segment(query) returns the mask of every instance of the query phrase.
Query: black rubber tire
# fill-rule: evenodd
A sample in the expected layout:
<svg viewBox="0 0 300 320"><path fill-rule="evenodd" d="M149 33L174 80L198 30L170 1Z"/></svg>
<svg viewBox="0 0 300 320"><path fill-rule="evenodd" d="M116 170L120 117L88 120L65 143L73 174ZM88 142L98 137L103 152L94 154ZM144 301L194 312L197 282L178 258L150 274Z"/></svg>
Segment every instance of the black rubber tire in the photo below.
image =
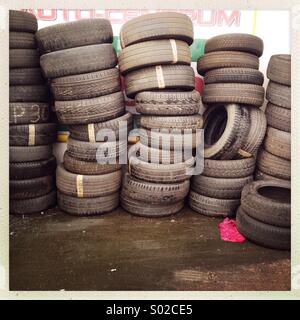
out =
<svg viewBox="0 0 300 320"><path fill-rule="evenodd" d="M48 102L50 98L48 87L45 85L21 85L19 86L10 86L9 89L9 98L10 102Z"/></svg>
<svg viewBox="0 0 300 320"><path fill-rule="evenodd" d="M266 136L264 142L264 149L270 153L276 156L289 160L291 160L291 134L287 132L276 129L269 126L267 129Z"/></svg>
<svg viewBox="0 0 300 320"><path fill-rule="evenodd" d="M184 200L174 203L169 203L164 205L160 204L155 204L145 203L144 201L140 201L130 198L126 193L124 188L121 193L121 206L128 212L139 217L152 218L164 217L176 214L184 207Z"/></svg>
<svg viewBox="0 0 300 320"><path fill-rule="evenodd" d="M204 157L207 158L223 160L230 160L238 156L240 151L244 144L248 135L250 128L250 114L248 108L242 108L238 105L234 104L229 104L231 105L209 107L204 114L204 130L205 136ZM223 126L225 131L220 130Z"/></svg>
<svg viewBox="0 0 300 320"><path fill-rule="evenodd" d="M237 227L240 233L244 235L247 239L253 242L263 246L275 249L279 249L286 250L290 249L291 233L290 228L285 228L274 226L267 224L263 223L252 218L248 215L239 207L237 214Z"/></svg>
<svg viewBox="0 0 300 320"><path fill-rule="evenodd" d="M213 69L228 68L246 68L259 69L259 61L258 57L252 54L243 52L231 51L221 51L217 52L213 52L207 53L200 57L197 62L197 70L200 75L205 75L209 71Z"/></svg>
<svg viewBox="0 0 300 320"><path fill-rule="evenodd" d="M191 190L189 196L189 205L195 212L211 217L225 217L230 216L230 217L234 216L235 212L238 207L240 203L240 199L221 199L213 198L201 195Z"/></svg>
<svg viewBox="0 0 300 320"><path fill-rule="evenodd" d="M133 71L128 74L125 78L125 89L126 95L130 98L134 98L136 94L143 91L165 89L163 90L173 89L177 89L183 91L194 90L195 86L195 76L193 68L189 66L177 65L165 65L159 66L149 67ZM160 82L158 75L162 77Z"/></svg>
<svg viewBox="0 0 300 320"><path fill-rule="evenodd" d="M222 68L218 69L213 69L209 71L205 74L204 79L205 84L218 83L244 83L251 84L262 85L264 81L264 75L258 70L250 68Z"/></svg>
<svg viewBox="0 0 300 320"><path fill-rule="evenodd" d="M75 158L70 156L68 152L64 152L64 159L63 161L65 169L72 173L86 175L98 175L107 174L121 169L121 165L119 164L100 164L95 161L95 162L79 160Z"/></svg>
<svg viewBox="0 0 300 320"><path fill-rule="evenodd" d="M198 114L200 109L201 101L201 97L199 92L195 90L184 92L160 91L156 92L148 91L141 92L135 96L136 111L140 113L146 115L177 116L191 115Z"/></svg>
<svg viewBox="0 0 300 320"><path fill-rule="evenodd" d="M121 90L119 72L117 68L110 69L88 73L64 77L56 78L51 81L51 90L53 95L56 100L73 100L88 99L105 95L111 94L117 92Z"/></svg>
<svg viewBox="0 0 300 320"><path fill-rule="evenodd" d="M55 206L56 204L56 191L51 191L51 192L47 194L40 197L30 199L18 200L14 200L10 201L10 213L13 214L23 215L30 214L39 213L44 211Z"/></svg>
<svg viewBox="0 0 300 320"><path fill-rule="evenodd" d="M47 78L55 78L86 73L98 71L113 68L117 65L117 57L112 44L98 44L96 45L92 45L68 49L49 53L41 56L40 63L44 73Z"/></svg>
<svg viewBox="0 0 300 320"><path fill-rule="evenodd" d="M263 52L264 46L263 40L256 36L251 34L241 33L231 33L227 34L224 34L213 37L207 40L205 44L205 53L216 51L239 51L251 53L257 55L258 57L262 56Z"/></svg>
<svg viewBox="0 0 300 320"><path fill-rule="evenodd" d="M17 68L35 68L40 66L40 60L38 51L35 49L10 49L9 52L9 67L10 69Z"/></svg>
<svg viewBox="0 0 300 320"><path fill-rule="evenodd" d="M37 31L38 27L37 18L32 14L28 12L13 10L9 10L9 30L11 31L24 32L29 32L34 33Z"/></svg>
<svg viewBox="0 0 300 320"><path fill-rule="evenodd" d="M56 123L44 123L40 124L20 125L10 125L9 130L9 142L10 146L34 146L51 144L55 142L57 137L57 127Z"/></svg>
<svg viewBox="0 0 300 320"><path fill-rule="evenodd" d="M253 181L253 176L251 175L246 177L236 178L222 178L208 177L201 175L193 176L191 185L191 189L196 192L202 195L213 198L224 199L240 199L243 187L247 184Z"/></svg>
<svg viewBox="0 0 300 320"><path fill-rule="evenodd" d="M52 155L52 145L44 145L42 146L10 146L9 149L10 150L9 159L10 162L24 162L37 161L49 159Z"/></svg>
<svg viewBox="0 0 300 320"><path fill-rule="evenodd" d="M160 65L168 65L172 64L189 65L191 64L191 54L189 46L186 42L172 39L168 40L156 40L144 42L132 45L122 50L118 58L118 63L121 73L125 75L132 71L143 68L151 66Z"/></svg>
<svg viewBox="0 0 300 320"><path fill-rule="evenodd" d="M10 32L9 35L9 49L36 49L37 45L35 40L35 36L33 33L25 32Z"/></svg>
<svg viewBox="0 0 300 320"><path fill-rule="evenodd" d="M265 223L275 226L290 228L291 226L291 201L290 194L291 184L287 181L282 182L272 181L264 181L256 181L247 185L243 190L241 200L241 206L244 212L252 218ZM269 190L264 193L259 192L264 189ZM276 197L276 190L279 191Z"/></svg>
<svg viewBox="0 0 300 320"><path fill-rule="evenodd" d="M58 24L41 29L36 34L37 41L40 50L43 54L66 49L90 45L108 43L112 43L113 35L112 27L110 21L106 19L83 19L81 20Z"/></svg>
<svg viewBox="0 0 300 320"><path fill-rule="evenodd" d="M18 180L9 180L9 190L10 194L9 195L10 199L15 200L27 199L36 198L45 195L49 193L55 189L55 180L53 175L47 175L49 176L44 176L32 179Z"/></svg>
<svg viewBox="0 0 300 320"><path fill-rule="evenodd" d="M123 115L117 118L108 121L90 124L88 125L69 125L70 136L77 140L94 142L93 141L99 142L104 141L105 130L108 130L107 135L114 133L117 140L120 134L127 138L128 134L132 129L133 125L133 121L131 113L128 112ZM96 134L103 130L103 135ZM123 127L126 122L127 125Z"/></svg>
<svg viewBox="0 0 300 320"><path fill-rule="evenodd" d="M211 104L222 103L235 103L240 104L253 105L259 107L263 106L265 92L264 87L258 85L241 83L214 83L205 85L202 96L203 103Z"/></svg>
<svg viewBox="0 0 300 320"><path fill-rule="evenodd" d="M269 82L266 93L266 99L273 104L284 108L291 109L291 87L273 82L274 81L269 81Z"/></svg>
<svg viewBox="0 0 300 320"><path fill-rule="evenodd" d="M24 103L21 102L17 103L9 103L9 125L16 124L28 124L45 123L50 120L50 116L49 105L45 103Z"/></svg>
<svg viewBox="0 0 300 320"><path fill-rule="evenodd" d="M255 173L255 179L256 181L261 180L267 181L269 180L273 180L281 183L289 181L287 180L281 179L264 173L258 169L257 169Z"/></svg>
<svg viewBox="0 0 300 320"><path fill-rule="evenodd" d="M230 160L220 160L204 159L204 169L202 175L209 177L222 178L239 178L246 177L253 174L255 167L255 160L254 156L249 158Z"/></svg>
<svg viewBox="0 0 300 320"><path fill-rule="evenodd" d="M175 12L159 12L144 15L130 20L123 25L120 32L120 37L121 47L123 48L136 43L159 39L176 39L185 41L190 46L193 42L194 36L192 20L187 15Z"/></svg>
<svg viewBox="0 0 300 320"><path fill-rule="evenodd" d="M119 204L119 194L118 192L108 195L99 197L89 198L80 198L66 195L58 191L57 194L58 207L63 211L69 214L77 216L85 216L98 215L110 212L117 208Z"/></svg>
<svg viewBox="0 0 300 320"><path fill-rule="evenodd" d="M264 173L268 175L270 175L280 179L289 180L291 179L291 163L289 160L273 155L262 148L261 150L258 154L257 161L257 168Z"/></svg>
<svg viewBox="0 0 300 320"><path fill-rule="evenodd" d="M120 116L124 114L125 110L125 106L124 97L122 92L117 92L112 94L104 96L88 99L77 100L69 101L55 101L55 108L58 119L61 124L85 124L101 122L110 120Z"/></svg>
<svg viewBox="0 0 300 320"><path fill-rule="evenodd" d="M22 162L10 162L9 167L9 173L10 179L14 180L18 180L31 179L38 178L44 176L53 175L55 174L56 166L56 159L53 155L51 158L44 160L40 161Z"/></svg>
<svg viewBox="0 0 300 320"><path fill-rule="evenodd" d="M42 73L40 68L22 68L20 69L11 69L9 73L9 82L10 86L15 85L37 85L44 84L45 82L44 77L43 79Z"/></svg>
<svg viewBox="0 0 300 320"><path fill-rule="evenodd" d="M289 86L291 85L291 55L287 54L277 54L279 55L275 55L271 56L268 66L267 71L267 77L271 80L277 83Z"/></svg>
<svg viewBox="0 0 300 320"><path fill-rule="evenodd" d="M267 105L266 110L266 114L268 125L279 130L285 131L287 132L291 132L291 110L289 109L280 107L273 104L269 102Z"/></svg>

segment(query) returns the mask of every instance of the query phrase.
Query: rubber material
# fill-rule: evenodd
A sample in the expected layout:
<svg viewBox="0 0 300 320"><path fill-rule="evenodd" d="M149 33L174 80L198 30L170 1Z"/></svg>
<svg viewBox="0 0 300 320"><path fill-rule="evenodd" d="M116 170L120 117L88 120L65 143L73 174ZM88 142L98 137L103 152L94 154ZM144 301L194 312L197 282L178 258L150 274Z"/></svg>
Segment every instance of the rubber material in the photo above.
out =
<svg viewBox="0 0 300 320"><path fill-rule="evenodd" d="M284 85L279 84L272 81L270 81L267 88L266 95L266 99L273 104L289 109L291 109L291 87Z"/></svg>
<svg viewBox="0 0 300 320"><path fill-rule="evenodd" d="M47 86L45 85L20 85L18 86L10 86L9 89L9 98L10 102L48 102L50 98L49 97L49 91Z"/></svg>
<svg viewBox="0 0 300 320"><path fill-rule="evenodd" d="M267 105L266 110L266 114L268 125L279 130L285 131L287 132L291 132L291 110L289 109L280 107L273 104L269 102Z"/></svg>
<svg viewBox="0 0 300 320"><path fill-rule="evenodd" d="M269 126L267 130L266 135L264 142L264 146L265 150L274 155L285 159L291 160L291 134L287 132L276 129Z"/></svg>
<svg viewBox="0 0 300 320"><path fill-rule="evenodd" d="M267 77L274 82L289 86L291 85L291 55L285 54L278 54L280 55L275 55L271 56L268 66L267 71Z"/></svg>
<svg viewBox="0 0 300 320"><path fill-rule="evenodd" d="M35 36L33 33L25 32L10 32L9 35L9 49L36 49L37 45L36 46Z"/></svg>
<svg viewBox="0 0 300 320"><path fill-rule="evenodd" d="M49 121L50 119L49 105L45 103L24 103L21 102L17 103L9 103L9 124L27 124L44 123Z"/></svg>
<svg viewBox="0 0 300 320"><path fill-rule="evenodd" d="M52 155L52 145L45 145L41 146L10 146L9 149L10 152L9 157L9 161L12 162L22 162L37 161L49 159Z"/></svg>
<svg viewBox="0 0 300 320"><path fill-rule="evenodd" d="M39 67L40 65L40 60L38 52L36 49L10 49L9 52L9 66L11 69L14 68L32 68Z"/></svg>
<svg viewBox="0 0 300 320"><path fill-rule="evenodd" d="M42 73L40 68L22 68L20 69L11 69L9 73L9 80L10 86L15 85L37 85L44 84L45 82L44 77L43 79Z"/></svg>
<svg viewBox="0 0 300 320"><path fill-rule="evenodd" d="M28 12L13 10L9 10L9 30L11 31L24 32L29 32L34 33L37 31L38 25L36 17L32 14Z"/></svg>

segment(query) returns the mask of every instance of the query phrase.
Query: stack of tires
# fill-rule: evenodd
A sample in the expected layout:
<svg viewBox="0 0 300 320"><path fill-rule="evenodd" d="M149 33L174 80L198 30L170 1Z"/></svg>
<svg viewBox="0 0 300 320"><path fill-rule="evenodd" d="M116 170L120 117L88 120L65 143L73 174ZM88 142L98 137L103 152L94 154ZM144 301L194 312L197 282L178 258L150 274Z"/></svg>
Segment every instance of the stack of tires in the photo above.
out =
<svg viewBox="0 0 300 320"><path fill-rule="evenodd" d="M119 72L117 68L117 57L112 44L113 35L110 21L103 19L86 19L78 21L60 24L39 30L37 34L38 45L42 53L41 60L41 65L46 76L50 81L51 90L55 100L55 109L59 122L69 126L70 136L67 143L67 150L64 155L64 161L57 170L58 206L65 212L75 215L92 215L105 213L113 210L119 205L119 189L121 185L121 165L119 159L120 155L126 153L127 143L127 134L121 128L125 122L126 130L131 122L131 115L125 112L123 92L121 92Z"/></svg>
<svg viewBox="0 0 300 320"><path fill-rule="evenodd" d="M191 65L191 55L189 46L193 41L193 27L192 22L185 14L165 12L145 15L131 20L123 25L120 35L122 50L119 57L119 68L125 79L125 89L127 97L135 98L136 108L140 115L137 121L139 132L140 141L129 154L129 172L125 175L121 197L121 203L123 208L132 214L147 217L159 217L174 214L181 210L184 205L184 200L189 190L189 173L195 164L191 153L190 159L184 159L182 141L185 129L189 131L186 135L190 138L190 148L195 148L196 130L202 128L202 117L198 114L201 100L199 93L195 91L195 75Z"/></svg>
<svg viewBox="0 0 300 320"><path fill-rule="evenodd" d="M259 58L263 52L263 43L261 39L255 36L246 34L226 34L209 39L205 46L205 54L198 59L197 67L199 74L204 76L205 85L202 97L203 102L207 107L203 116L204 126L204 171L200 176L193 176L189 201L191 208L201 214L218 217L233 216L240 203L241 192L244 186L253 180L253 175L255 168L255 162L254 157L263 141L265 135L267 122L264 112L259 109L263 104L264 100L263 75L259 70Z"/></svg>
<svg viewBox="0 0 300 320"><path fill-rule="evenodd" d="M267 71L267 77L270 79L267 90L266 95L268 102L266 109L266 113L268 126L266 135L263 147L258 156L256 178L258 180L284 180L289 181L291 176L291 89L291 55L278 54L280 55L273 55L270 59Z"/></svg>
<svg viewBox="0 0 300 320"><path fill-rule="evenodd" d="M10 88L9 93L9 127L10 147L10 213L15 214L26 214L37 213L52 207L56 204L55 178L56 160L52 153L52 144L56 139L56 124L50 122L49 98L49 92L41 71L38 51L35 39L35 35L38 26L36 17L30 13L11 10L9 14L9 28L10 32L9 39L10 72L9 79Z"/></svg>

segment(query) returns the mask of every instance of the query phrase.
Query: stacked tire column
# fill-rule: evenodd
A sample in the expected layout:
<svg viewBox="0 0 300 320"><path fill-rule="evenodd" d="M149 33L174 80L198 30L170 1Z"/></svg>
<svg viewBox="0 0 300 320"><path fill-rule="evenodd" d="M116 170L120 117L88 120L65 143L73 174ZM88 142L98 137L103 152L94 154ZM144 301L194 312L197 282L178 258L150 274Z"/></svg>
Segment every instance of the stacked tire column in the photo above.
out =
<svg viewBox="0 0 300 320"><path fill-rule="evenodd" d="M190 146L191 150L195 141L196 130L202 128L202 117L198 115L200 103L200 94L194 90L195 76L191 65L191 56L189 46L193 41L193 26L191 20L184 14L164 12L146 15L131 20L123 25L120 35L121 45L123 49L119 57L119 67L121 72L125 77L125 85L126 95L130 98L135 98L136 109L141 115L136 122L141 130L139 134L140 142L134 146L138 153L132 152L129 156L129 172L125 175L121 197L121 203L124 209L133 214L146 217L159 217L174 214L181 210L184 205L184 200L189 190L189 180L190 176L187 172L193 170L194 160L191 154L190 159L184 159L182 145L183 131L188 128L191 139Z"/></svg>
<svg viewBox="0 0 300 320"><path fill-rule="evenodd" d="M11 10L9 14L9 25L10 33L9 37L10 75L9 109L10 163L10 213L15 214L26 214L37 213L56 205L55 176L56 160L52 153L52 144L56 139L56 124L50 122L49 99L49 92L41 71L38 51L35 39L35 35L38 26L36 17L30 13Z"/></svg>
<svg viewBox="0 0 300 320"><path fill-rule="evenodd" d="M268 101L266 112L268 126L266 136L264 142L263 147L258 156L257 163L256 180L269 180L290 181L291 175L291 123L291 55L278 54L280 55L273 55L270 60L267 71L267 76L270 80L267 89L266 97Z"/></svg>
<svg viewBox="0 0 300 320"><path fill-rule="evenodd" d="M247 34L226 34L209 39L205 46L205 54L199 58L197 65L198 72L204 77L205 86L202 97L202 101L207 107L203 116L205 141L204 154L205 160L203 173L198 176L194 176L192 180L189 202L192 209L204 215L218 217L233 216L240 203L241 193L244 186L253 180L253 174L255 167L254 157L263 140L266 130L266 118L264 112L259 109L263 104L264 100L263 75L259 70L259 58L263 52L263 43L261 39L255 36Z"/></svg>
<svg viewBox="0 0 300 320"><path fill-rule="evenodd" d="M119 203L119 189L121 185L121 166L119 159L120 154L126 152L127 140L126 128L131 125L131 115L125 113L124 98L120 88L120 81L116 54L112 45L113 34L110 22L104 19L86 19L79 21L61 24L39 30L37 37L39 47L42 53L41 62L44 73L51 81L51 90L55 100L55 108L59 122L69 126L70 136L67 143L67 150L64 155L64 161L57 170L58 206L65 212L75 215L90 215L106 213L115 209ZM120 124L125 123L124 131L122 140Z"/></svg>

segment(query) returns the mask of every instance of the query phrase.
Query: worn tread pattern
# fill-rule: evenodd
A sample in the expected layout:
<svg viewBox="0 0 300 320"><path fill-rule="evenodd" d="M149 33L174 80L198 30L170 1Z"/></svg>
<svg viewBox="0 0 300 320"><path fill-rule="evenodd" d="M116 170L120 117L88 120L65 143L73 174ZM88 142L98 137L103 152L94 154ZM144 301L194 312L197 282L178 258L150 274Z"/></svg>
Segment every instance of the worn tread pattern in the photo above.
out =
<svg viewBox="0 0 300 320"><path fill-rule="evenodd" d="M9 10L9 31L26 32L34 33L37 31L38 27L37 18L32 14L28 12L13 10Z"/></svg>
<svg viewBox="0 0 300 320"><path fill-rule="evenodd" d="M268 125L279 130L285 131L287 132L291 132L291 110L289 109L277 106L269 102L266 107L266 112L267 121Z"/></svg>
<svg viewBox="0 0 300 320"><path fill-rule="evenodd" d="M270 153L276 156L286 159L291 160L291 134L287 132L276 129L269 126L267 130L266 135L264 142L264 149Z"/></svg>
<svg viewBox="0 0 300 320"><path fill-rule="evenodd" d="M37 45L35 40L35 36L33 33L25 32L9 32L9 49L36 49Z"/></svg>
<svg viewBox="0 0 300 320"><path fill-rule="evenodd" d="M266 93L266 99L273 104L284 108L291 109L291 87L284 85L271 81L269 81L269 82Z"/></svg>
<svg viewBox="0 0 300 320"><path fill-rule="evenodd" d="M291 55L287 54L277 54L279 55L275 55L271 56L268 66L267 71L267 77L271 80L277 83L289 86L291 85Z"/></svg>
<svg viewBox="0 0 300 320"><path fill-rule="evenodd" d="M50 96L48 88L46 85L19 85L17 86L10 86L9 89L9 98L10 102L49 102Z"/></svg>
<svg viewBox="0 0 300 320"><path fill-rule="evenodd" d="M255 180L274 180L281 183L284 182L289 181L287 180L281 179L268 174L263 173L263 172L258 169L256 169L255 174Z"/></svg>
<svg viewBox="0 0 300 320"><path fill-rule="evenodd" d="M42 73L40 68L21 68L19 69L11 69L9 73L9 82L10 86L15 85L38 85L43 84L45 83L45 79L43 78Z"/></svg>
<svg viewBox="0 0 300 320"><path fill-rule="evenodd" d="M21 162L38 161L48 159L53 156L52 155L52 145L44 145L40 146L10 146L9 149L9 161L12 162Z"/></svg>
<svg viewBox="0 0 300 320"><path fill-rule="evenodd" d="M38 51L35 49L10 49L9 52L9 66L11 69L14 68L35 68L40 66L40 59Z"/></svg>

